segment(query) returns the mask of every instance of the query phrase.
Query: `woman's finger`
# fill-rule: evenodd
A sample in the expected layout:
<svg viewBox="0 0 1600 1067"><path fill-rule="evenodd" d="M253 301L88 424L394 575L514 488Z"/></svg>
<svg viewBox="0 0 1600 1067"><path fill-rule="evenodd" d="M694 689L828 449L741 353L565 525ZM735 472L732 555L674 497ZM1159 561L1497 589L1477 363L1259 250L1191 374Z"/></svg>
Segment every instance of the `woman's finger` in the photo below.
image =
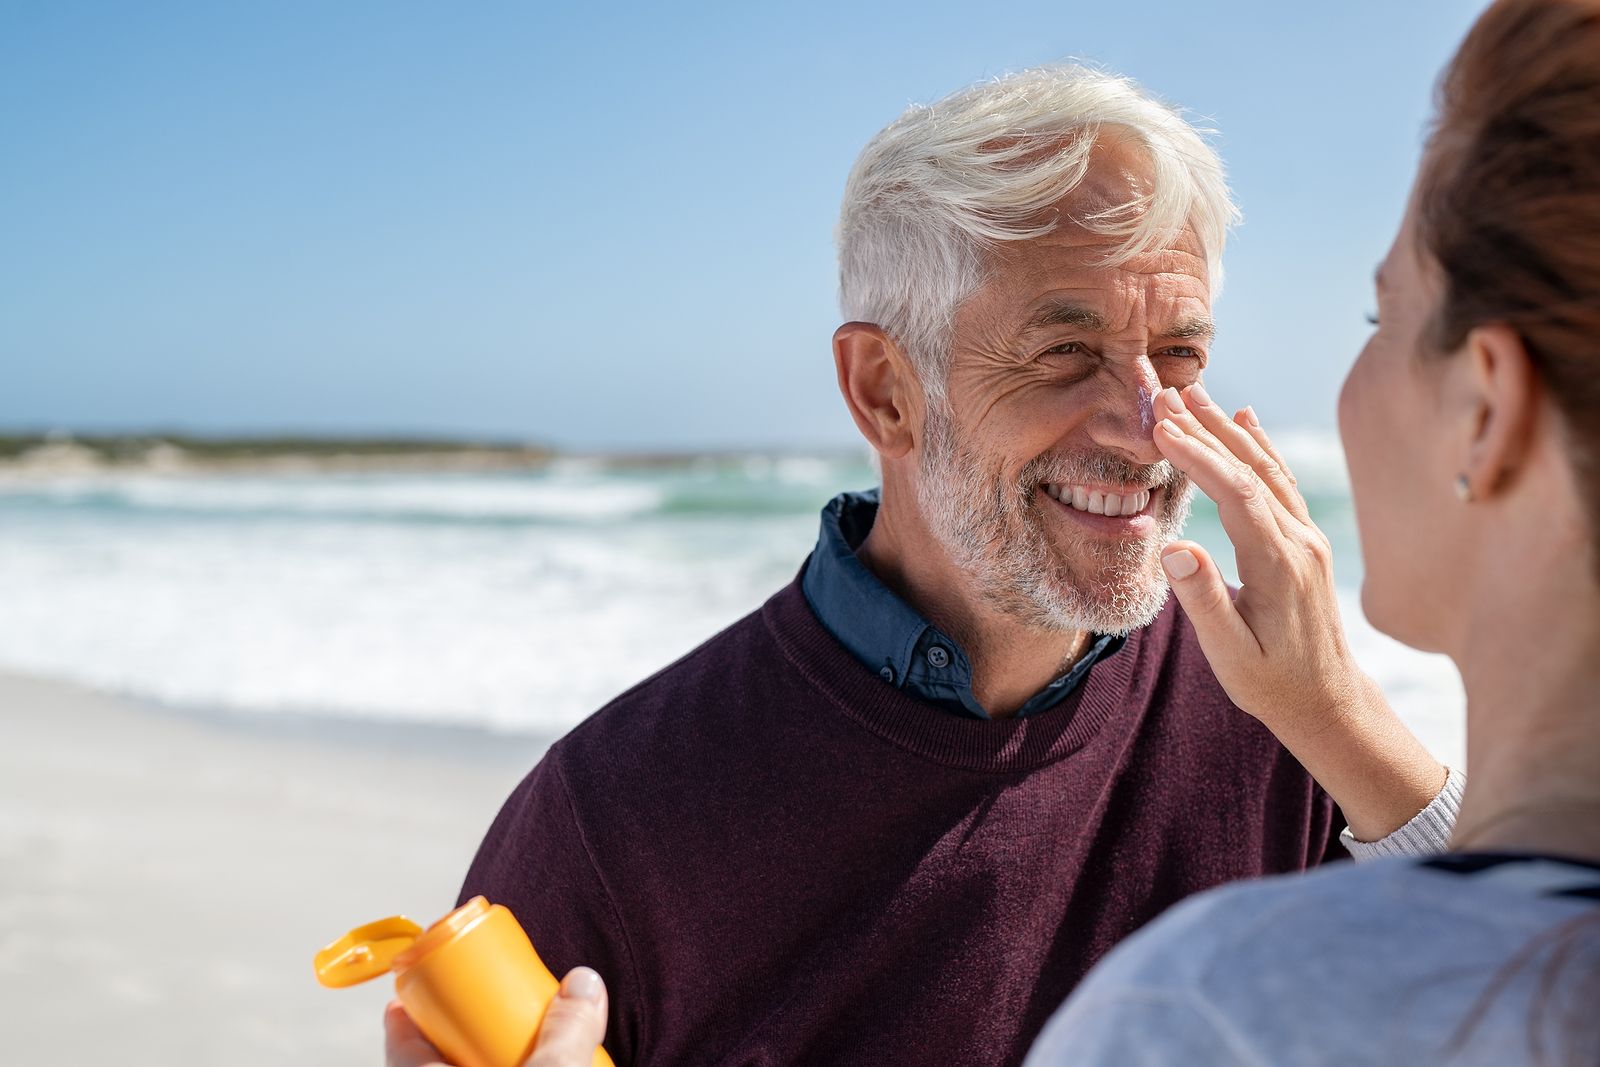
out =
<svg viewBox="0 0 1600 1067"><path fill-rule="evenodd" d="M1174 593L1194 627L1203 652L1219 677L1228 677L1236 669L1260 654L1261 646L1256 636L1237 610L1220 570L1204 548L1192 541L1176 541L1164 548L1161 559Z"/></svg>
<svg viewBox="0 0 1600 1067"><path fill-rule="evenodd" d="M1252 466L1217 436L1200 418L1176 388L1167 388L1158 395L1155 411L1157 419L1168 419L1189 436L1215 454L1217 466L1242 488L1248 485L1257 490L1264 503L1260 513L1271 517L1279 531L1286 537L1293 537L1303 528L1304 522L1289 512ZM1224 502L1214 496L1220 508ZM1233 427L1234 433L1241 433L1237 427ZM1251 440L1250 449L1256 448Z"/></svg>
<svg viewBox="0 0 1600 1067"><path fill-rule="evenodd" d="M1182 392L1185 406L1222 446L1234 456L1249 466L1272 492L1279 504L1302 523L1311 523L1309 511L1285 465L1275 451L1264 445L1265 435L1257 426L1255 432L1229 418L1225 411L1213 402L1200 383L1195 383Z"/></svg>
<svg viewBox="0 0 1600 1067"><path fill-rule="evenodd" d="M1201 439L1205 431L1190 414L1165 417L1157 426L1153 436L1158 451L1217 504L1218 516L1235 549L1241 580L1246 583L1280 576L1287 561L1285 525L1294 522L1280 507L1254 472L1215 443Z"/></svg>
<svg viewBox="0 0 1600 1067"><path fill-rule="evenodd" d="M604 1038L607 1018L607 996L603 982L595 971L586 967L578 967L569 972L563 980L558 993L547 1008L540 1026L533 1053L524 1067L589 1067Z"/></svg>
<svg viewBox="0 0 1600 1067"><path fill-rule="evenodd" d="M1285 537L1295 537L1307 524L1287 508L1253 466L1217 437L1191 409L1181 393L1169 386L1155 397L1155 419L1170 419L1190 437L1215 453L1223 470L1239 470L1243 482L1256 482L1269 503L1266 510L1274 519ZM1247 449L1240 445L1246 456L1256 450L1252 441ZM1237 443L1247 440L1234 426Z"/></svg>
<svg viewBox="0 0 1600 1067"><path fill-rule="evenodd" d="M1304 501L1303 494L1299 493L1297 479L1279 451L1270 440L1252 407L1248 406L1234 414L1233 421L1251 435L1257 443L1273 460L1281 471L1289 484L1295 487L1296 494Z"/></svg>

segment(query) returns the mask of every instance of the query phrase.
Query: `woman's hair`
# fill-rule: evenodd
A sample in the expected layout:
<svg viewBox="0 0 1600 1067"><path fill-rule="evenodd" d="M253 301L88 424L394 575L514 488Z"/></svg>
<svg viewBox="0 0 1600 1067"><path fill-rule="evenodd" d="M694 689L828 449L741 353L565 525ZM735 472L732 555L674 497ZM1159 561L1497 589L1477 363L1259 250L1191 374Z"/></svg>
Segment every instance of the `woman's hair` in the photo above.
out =
<svg viewBox="0 0 1600 1067"><path fill-rule="evenodd" d="M1505 323L1520 335L1548 393L1563 415L1593 531L1600 537L1600 0L1498 0L1478 19L1438 84L1435 121L1418 185L1419 241L1442 270L1444 294L1426 335L1427 346L1440 354L1456 351L1476 325Z"/></svg>
<svg viewBox="0 0 1600 1067"><path fill-rule="evenodd" d="M1097 139L1103 130L1131 140L1151 163L1151 187L1147 197L1073 221L1120 240L1110 262L1124 261L1192 227L1207 259L1212 293L1220 289L1222 252L1227 230L1238 219L1219 157L1180 113L1150 96L1130 80L1082 66L1062 65L1032 68L966 88L927 106L913 106L866 144L847 181L837 230L841 309L846 319L877 323L908 352L930 399L943 399L951 328L957 308L985 282L985 253L999 243L1049 234L1057 222L1050 209L1084 180Z"/></svg>
<svg viewBox="0 0 1600 1067"><path fill-rule="evenodd" d="M1494 974L1441 1053L1452 1059L1467 1048L1479 1026L1485 1022L1496 998L1504 995L1517 978L1531 969L1538 971L1533 984L1532 1009L1527 1028L1529 1063L1542 1067L1593 1067L1600 1062L1600 1026L1595 1018L1594 1005L1600 1001L1600 910L1591 909L1540 933Z"/></svg>

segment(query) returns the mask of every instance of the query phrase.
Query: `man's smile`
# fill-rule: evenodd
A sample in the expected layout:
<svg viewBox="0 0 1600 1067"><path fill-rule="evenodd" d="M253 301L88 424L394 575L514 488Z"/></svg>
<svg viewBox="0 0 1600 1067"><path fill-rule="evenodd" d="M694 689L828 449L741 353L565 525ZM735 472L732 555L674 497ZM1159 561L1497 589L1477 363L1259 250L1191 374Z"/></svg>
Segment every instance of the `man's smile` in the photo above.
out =
<svg viewBox="0 0 1600 1067"><path fill-rule="evenodd" d="M1113 488L1043 482L1036 491L1045 501L1042 510L1097 533L1129 538L1153 537L1159 527L1155 516L1166 501L1166 487L1142 488L1130 486Z"/></svg>
<svg viewBox="0 0 1600 1067"><path fill-rule="evenodd" d="M1150 502L1151 493L1150 489L1129 486L1114 488L1062 483L1046 483L1043 487L1047 494L1064 504L1068 504L1077 510L1105 516L1131 516L1143 511Z"/></svg>

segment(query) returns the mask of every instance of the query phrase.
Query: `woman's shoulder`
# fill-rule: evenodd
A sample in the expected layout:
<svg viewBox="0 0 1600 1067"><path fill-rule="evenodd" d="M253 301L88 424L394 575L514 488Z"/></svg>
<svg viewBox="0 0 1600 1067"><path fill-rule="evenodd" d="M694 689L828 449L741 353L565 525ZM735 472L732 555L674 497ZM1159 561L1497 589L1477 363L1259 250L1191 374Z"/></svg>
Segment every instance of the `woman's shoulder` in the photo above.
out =
<svg viewBox="0 0 1600 1067"><path fill-rule="evenodd" d="M1202 984L1221 970L1232 970L1250 945L1270 942L1275 959L1319 956L1338 946L1426 941L1447 931L1462 931L1465 924L1506 930L1513 935L1544 926L1552 917L1594 906L1600 865L1545 857L1502 854L1468 854L1427 859L1393 858L1360 864L1339 863L1301 874L1282 875L1224 886L1182 902L1119 947L1108 970L1126 977L1180 974Z"/></svg>
<svg viewBox="0 0 1600 1067"><path fill-rule="evenodd" d="M1184 901L1121 945L1099 965L1048 1026L1029 1063L1110 1063L1134 1054L1160 1056L1170 1040L1173 1056L1188 1048L1184 1062L1367 1062L1374 1026L1386 1029L1394 1041L1434 1040L1448 1021L1460 1022L1483 993L1486 983L1540 935L1570 917L1597 911L1590 895L1600 883L1600 868L1529 857L1468 857L1424 861L1397 859L1327 867L1309 874L1282 876L1224 887Z"/></svg>

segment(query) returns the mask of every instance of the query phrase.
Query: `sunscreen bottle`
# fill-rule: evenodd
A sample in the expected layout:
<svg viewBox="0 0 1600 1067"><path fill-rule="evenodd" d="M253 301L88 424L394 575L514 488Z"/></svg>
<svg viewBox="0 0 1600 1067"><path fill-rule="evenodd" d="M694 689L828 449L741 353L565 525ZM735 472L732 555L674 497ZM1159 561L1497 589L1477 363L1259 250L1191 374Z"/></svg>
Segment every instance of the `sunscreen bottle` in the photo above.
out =
<svg viewBox="0 0 1600 1067"><path fill-rule="evenodd" d="M315 954L316 979L325 986L342 989L394 971L398 998L423 1035L456 1067L521 1067L530 1055L543 1015L559 989L559 981L541 961L519 923L509 910L478 895L425 930L407 918L396 916L358 927ZM604 1048L596 1051L592 1067L614 1067Z"/></svg>

